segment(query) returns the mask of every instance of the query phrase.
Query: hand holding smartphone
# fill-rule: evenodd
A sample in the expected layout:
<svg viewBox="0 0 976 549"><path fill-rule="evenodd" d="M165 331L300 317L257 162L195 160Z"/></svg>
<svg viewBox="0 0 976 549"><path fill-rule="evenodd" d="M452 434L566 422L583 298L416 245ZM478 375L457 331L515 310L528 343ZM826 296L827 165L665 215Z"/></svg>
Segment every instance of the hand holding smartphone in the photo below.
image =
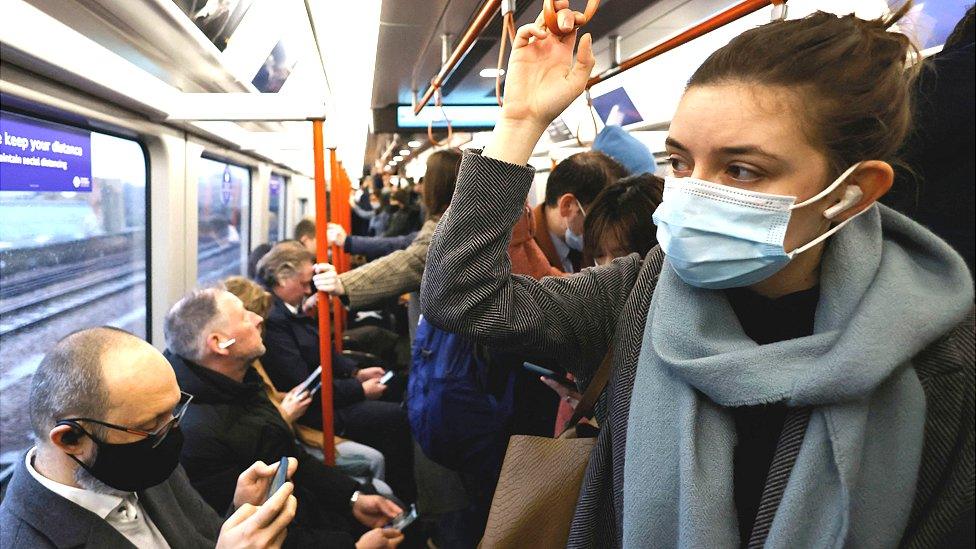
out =
<svg viewBox="0 0 976 549"><path fill-rule="evenodd" d="M276 491L287 481L287 476L289 461L287 456L283 456L279 462L277 470L273 479L270 485L264 501L266 501L273 496Z"/></svg>
<svg viewBox="0 0 976 549"><path fill-rule="evenodd" d="M576 384L565 377L556 373L553 371L529 362L524 362L523 365L525 369L540 375L546 378L551 379L563 386L574 391L578 391Z"/></svg>
<svg viewBox="0 0 976 549"><path fill-rule="evenodd" d="M401 532L419 517L415 504L412 504L408 510L403 512L393 519L385 528L391 528Z"/></svg>

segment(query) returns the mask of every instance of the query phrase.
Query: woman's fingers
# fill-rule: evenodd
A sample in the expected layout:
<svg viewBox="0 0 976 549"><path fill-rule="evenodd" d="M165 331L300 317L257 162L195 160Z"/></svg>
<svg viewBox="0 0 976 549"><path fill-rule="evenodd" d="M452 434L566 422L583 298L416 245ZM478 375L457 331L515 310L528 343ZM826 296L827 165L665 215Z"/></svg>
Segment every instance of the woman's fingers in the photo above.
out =
<svg viewBox="0 0 976 549"><path fill-rule="evenodd" d="M587 32L581 39L577 51L576 60L571 70L568 78L574 85L581 89L585 86L595 64L595 59L592 49L592 36Z"/></svg>
<svg viewBox="0 0 976 549"><path fill-rule="evenodd" d="M546 37L548 33L546 29L535 24L528 25L524 25L518 29L512 46L513 50L523 47L529 44L530 38L535 38L540 40Z"/></svg>

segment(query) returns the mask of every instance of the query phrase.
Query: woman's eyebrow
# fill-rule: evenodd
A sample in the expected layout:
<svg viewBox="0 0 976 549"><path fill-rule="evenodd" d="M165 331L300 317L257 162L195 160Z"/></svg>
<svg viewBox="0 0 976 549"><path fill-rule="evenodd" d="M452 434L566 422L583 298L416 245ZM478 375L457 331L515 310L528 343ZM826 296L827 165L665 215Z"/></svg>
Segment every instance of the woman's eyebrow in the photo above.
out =
<svg viewBox="0 0 976 549"><path fill-rule="evenodd" d="M683 145L675 139L669 136L665 141L665 145L670 147L684 151L688 151L688 148Z"/></svg>
<svg viewBox="0 0 976 549"><path fill-rule="evenodd" d="M751 155L762 156L775 161L781 161L782 159L778 156L768 152L757 146L753 145L743 145L741 146L737 146L723 147L719 149L719 152L726 155Z"/></svg>

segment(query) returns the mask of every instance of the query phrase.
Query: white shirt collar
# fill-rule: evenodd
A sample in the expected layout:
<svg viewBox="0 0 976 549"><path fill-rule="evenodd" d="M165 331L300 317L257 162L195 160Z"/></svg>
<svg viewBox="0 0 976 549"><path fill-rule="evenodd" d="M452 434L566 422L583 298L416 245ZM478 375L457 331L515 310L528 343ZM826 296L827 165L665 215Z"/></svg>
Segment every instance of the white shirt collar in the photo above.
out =
<svg viewBox="0 0 976 549"><path fill-rule="evenodd" d="M86 490L62 484L49 479L41 474L33 467L32 463L36 450L36 446L28 452L25 459L28 472L42 485L53 492L91 512L103 519L107 519L110 514L123 502L123 497ZM138 496L134 493L129 493L125 497L132 497L134 504Z"/></svg>
<svg viewBox="0 0 976 549"><path fill-rule="evenodd" d="M292 314L297 316L298 314L298 308L293 306L290 304L286 302L282 301L285 306Z"/></svg>

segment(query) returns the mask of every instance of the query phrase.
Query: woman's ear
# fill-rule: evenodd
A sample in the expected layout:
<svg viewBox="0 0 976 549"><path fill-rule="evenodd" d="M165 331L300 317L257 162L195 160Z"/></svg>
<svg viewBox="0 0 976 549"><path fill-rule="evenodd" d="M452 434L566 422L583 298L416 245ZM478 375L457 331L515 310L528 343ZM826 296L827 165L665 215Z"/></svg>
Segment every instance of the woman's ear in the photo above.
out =
<svg viewBox="0 0 976 549"><path fill-rule="evenodd" d="M889 163L878 160L861 161L858 167L847 177L846 186L856 186L860 192L850 189L846 189L839 203L828 208L825 212L825 216L835 223L843 222L866 209L876 202L891 189L894 178L894 171ZM860 199L855 203L845 207L843 203L857 196L860 193ZM839 209L834 206L841 206Z"/></svg>

